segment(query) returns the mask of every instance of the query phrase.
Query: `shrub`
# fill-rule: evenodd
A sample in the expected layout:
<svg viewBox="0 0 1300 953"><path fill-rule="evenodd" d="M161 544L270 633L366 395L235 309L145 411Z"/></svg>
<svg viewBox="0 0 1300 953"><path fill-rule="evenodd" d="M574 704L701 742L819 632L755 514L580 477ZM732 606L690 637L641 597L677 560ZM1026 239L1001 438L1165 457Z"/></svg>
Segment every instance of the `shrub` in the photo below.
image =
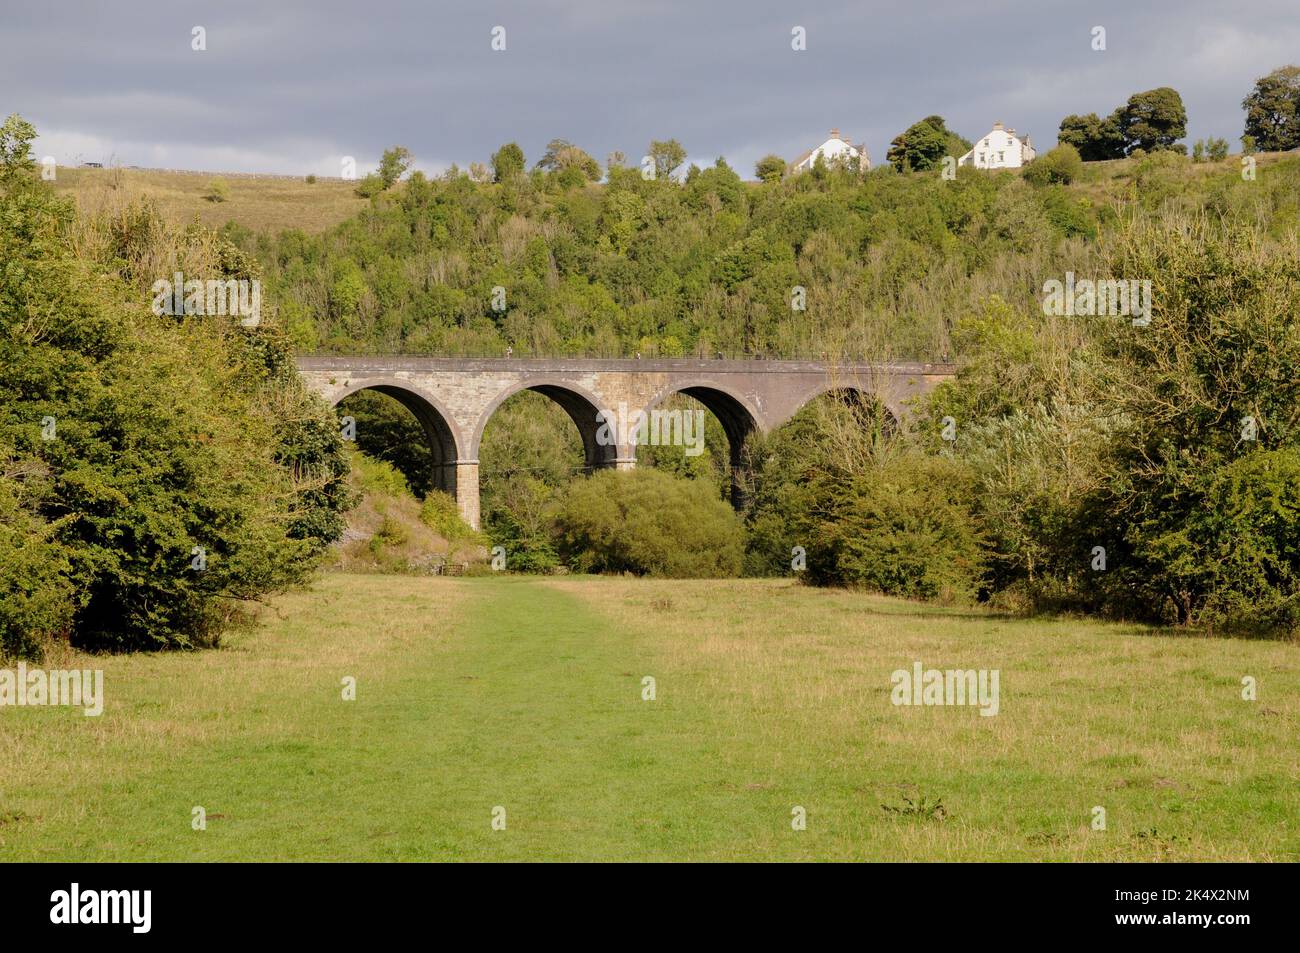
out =
<svg viewBox="0 0 1300 953"><path fill-rule="evenodd" d="M432 489L425 497L421 506L420 518L423 523L433 529L449 542L469 540L481 543L481 534L477 533L461 516L457 502L450 494Z"/></svg>
<svg viewBox="0 0 1300 953"><path fill-rule="evenodd" d="M5 454L0 454L0 658L40 658L45 642L68 632L75 609L67 548L54 537L58 526L44 521L33 509L47 491L45 469L38 461L17 461Z"/></svg>
<svg viewBox="0 0 1300 953"><path fill-rule="evenodd" d="M316 184L317 178L315 174L308 174L305 180L307 184Z"/></svg>
<svg viewBox="0 0 1300 953"><path fill-rule="evenodd" d="M385 185L383 180L378 174L372 173L362 178L355 189L355 193L362 198L372 198L382 193L385 189Z"/></svg>
<svg viewBox="0 0 1300 953"><path fill-rule="evenodd" d="M971 602L977 594L984 571L984 558L976 522L969 508L973 487L964 466L953 460L910 453L897 456L876 468L857 473L847 483L828 476L818 488L820 518L816 522L808 550L808 578L812 583L860 586L889 595L957 602Z"/></svg>
<svg viewBox="0 0 1300 953"><path fill-rule="evenodd" d="M729 577L739 574L743 551L743 531L739 520L729 505L718 498L712 485L705 481L679 479L648 467L631 471L602 471L587 479L574 481L562 494L555 517L560 552L578 572L618 572L671 577Z"/></svg>
<svg viewBox="0 0 1300 953"><path fill-rule="evenodd" d="M228 182L222 178L217 178L209 181L205 195L208 201L216 203L222 203L228 200L230 195L230 188Z"/></svg>
<svg viewBox="0 0 1300 953"><path fill-rule="evenodd" d="M1206 598L1205 621L1224 624L1276 627L1293 633L1300 625L1300 449L1286 449L1252 452L1215 472L1206 493L1205 504L1191 516L1188 541L1208 557L1208 565L1213 571Z"/></svg>
<svg viewBox="0 0 1300 953"><path fill-rule="evenodd" d="M1025 180L1036 186L1052 184L1070 184L1082 174L1083 163L1077 148L1068 144L1062 144L1030 162L1021 173Z"/></svg>

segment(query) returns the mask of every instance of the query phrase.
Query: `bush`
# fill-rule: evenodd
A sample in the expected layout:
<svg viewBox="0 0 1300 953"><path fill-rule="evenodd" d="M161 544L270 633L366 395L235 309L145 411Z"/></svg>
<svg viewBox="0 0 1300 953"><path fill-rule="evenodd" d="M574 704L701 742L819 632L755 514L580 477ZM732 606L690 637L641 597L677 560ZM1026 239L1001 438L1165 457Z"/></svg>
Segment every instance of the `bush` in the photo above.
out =
<svg viewBox="0 0 1300 953"><path fill-rule="evenodd" d="M652 468L629 471L603 470L586 479L573 481L562 494L555 517L560 553L579 572L628 572L640 575L676 577L730 577L739 574L743 551L743 531L739 520L729 505L718 498L712 485L706 481L678 479Z"/></svg>
<svg viewBox="0 0 1300 953"><path fill-rule="evenodd" d="M1068 143L1056 147L1029 163L1022 172L1024 179L1034 185L1062 184L1067 185L1073 182L1083 173L1083 162L1077 149Z"/></svg>
<svg viewBox="0 0 1300 953"><path fill-rule="evenodd" d="M847 482L827 477L818 488L820 518L815 525L808 549L808 579L812 583L860 586L888 595L970 603L978 593L985 566L977 524L969 508L973 488L965 468L953 460L910 453L895 457L879 467L860 472Z"/></svg>
<svg viewBox="0 0 1300 953"><path fill-rule="evenodd" d="M316 184L317 178L315 174L308 174L305 180L307 184Z"/></svg>
<svg viewBox="0 0 1300 953"><path fill-rule="evenodd" d="M230 189L228 182L222 178L216 178L209 182L205 195L208 201L216 203L223 203L229 199Z"/></svg>
<svg viewBox="0 0 1300 953"><path fill-rule="evenodd" d="M421 506L420 518L423 523L433 529L449 542L466 540L482 542L482 537L461 516L457 502L450 494L432 489L425 497Z"/></svg>
<svg viewBox="0 0 1300 953"><path fill-rule="evenodd" d="M1216 471L1206 494L1205 505L1194 513L1189 526L1188 540L1207 557L1211 571L1203 620L1233 626L1242 625L1276 627L1293 633L1300 625L1300 450L1292 449L1253 452Z"/></svg>
<svg viewBox="0 0 1300 953"><path fill-rule="evenodd" d="M5 454L0 454L0 658L40 658L45 642L68 633L75 608L67 548L54 537L58 526L44 521L34 510L34 505L46 492L44 467L38 461L17 461Z"/></svg>
<svg viewBox="0 0 1300 953"><path fill-rule="evenodd" d="M378 174L372 173L362 178L355 189L355 193L360 197L365 198L372 198L382 193L385 189L385 185L383 180Z"/></svg>

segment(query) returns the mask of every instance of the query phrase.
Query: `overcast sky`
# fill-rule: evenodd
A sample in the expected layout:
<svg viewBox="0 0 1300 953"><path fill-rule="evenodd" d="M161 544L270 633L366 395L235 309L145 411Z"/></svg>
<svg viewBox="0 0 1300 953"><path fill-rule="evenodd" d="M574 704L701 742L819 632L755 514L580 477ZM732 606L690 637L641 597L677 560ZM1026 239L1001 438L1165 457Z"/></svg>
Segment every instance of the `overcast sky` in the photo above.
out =
<svg viewBox="0 0 1300 953"><path fill-rule="evenodd" d="M722 155L748 178L758 157L773 151L789 159L824 140L831 126L867 145L874 165L882 162L890 139L914 120L936 113L971 140L1000 120L1050 148L1062 115L1079 112L1107 113L1136 91L1169 84L1181 92L1189 114L1189 139L1222 135L1236 147L1242 128L1241 100L1260 74L1300 59L1300 0L890 0L531 0L525 1L355 0L311 3L282 0L131 0L127 3L0 0L0 111L21 113L38 128L37 154L69 164L86 161L168 168L339 175L341 156L352 155L363 173L388 145L407 145L427 172L484 160L503 142L518 140L532 165L552 137L570 138L602 162L615 149L637 162L652 138L677 137L700 165ZM1092 27L1106 30L1106 51L1092 50ZM790 48L795 26L806 29L807 50ZM191 49L195 26L206 30L206 51ZM505 27L505 51L491 49L495 26Z"/></svg>

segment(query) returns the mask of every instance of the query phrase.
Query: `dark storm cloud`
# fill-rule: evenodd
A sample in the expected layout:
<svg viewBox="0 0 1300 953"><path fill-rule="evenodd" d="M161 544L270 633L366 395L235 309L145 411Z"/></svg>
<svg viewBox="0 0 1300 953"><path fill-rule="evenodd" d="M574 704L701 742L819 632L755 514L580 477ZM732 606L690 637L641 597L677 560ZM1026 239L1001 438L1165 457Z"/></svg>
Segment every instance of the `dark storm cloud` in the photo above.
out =
<svg viewBox="0 0 1300 953"><path fill-rule="evenodd" d="M831 126L867 143L874 162L882 162L889 139L914 120L936 112L971 139L1000 119L1050 147L1063 114L1109 111L1133 92L1164 84L1180 89L1189 110L1189 138L1241 135L1240 101L1258 75L1296 58L1300 46L1300 8L1292 0L1229 5L1207 0L1160 3L1007 0L988 2L679 2L347 2L53 2L6 10L0 38L0 108L27 115L43 134L37 150L66 162L79 159L217 170L337 173L340 155L354 155L364 168L388 145L405 143L428 169L483 160L504 141L518 140L533 161L552 137L570 138L601 159L617 148L635 162L650 139L677 136L699 163L723 154L746 176L758 156L773 151L789 158L822 140ZM807 28L808 50L791 50L791 28ZM1106 27L1107 51L1092 51L1090 29ZM505 26L507 51L491 51L491 29ZM206 28L207 51L191 51L191 29Z"/></svg>

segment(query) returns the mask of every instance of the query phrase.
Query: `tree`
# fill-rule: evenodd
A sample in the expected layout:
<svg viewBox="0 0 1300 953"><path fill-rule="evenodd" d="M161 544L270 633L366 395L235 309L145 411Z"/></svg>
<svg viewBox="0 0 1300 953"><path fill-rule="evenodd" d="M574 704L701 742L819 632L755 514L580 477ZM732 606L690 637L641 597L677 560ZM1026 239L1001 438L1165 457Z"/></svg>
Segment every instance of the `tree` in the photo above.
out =
<svg viewBox="0 0 1300 953"><path fill-rule="evenodd" d="M568 178L574 185L583 180L598 181L601 177L601 170L598 162L582 149L564 139L554 139L549 142L545 153L534 167L556 174L562 179Z"/></svg>
<svg viewBox="0 0 1300 953"><path fill-rule="evenodd" d="M391 188L409 168L414 158L407 148L402 146L396 146L383 152L378 172L384 190Z"/></svg>
<svg viewBox="0 0 1300 953"><path fill-rule="evenodd" d="M914 124L892 140L886 159L900 171L926 171L937 167L944 156L958 157L970 149L970 143L946 128L944 119L939 116L930 116Z"/></svg>
<svg viewBox="0 0 1300 953"><path fill-rule="evenodd" d="M1187 115L1181 98L1177 91L1169 87L1160 87L1134 94L1119 112L1118 118L1125 143L1126 151L1130 153L1139 148L1149 153L1160 150L1185 151L1185 147L1175 143L1186 135Z"/></svg>
<svg viewBox="0 0 1300 953"><path fill-rule="evenodd" d="M1123 134L1118 117L1114 114L1103 121L1095 112L1084 115L1069 115L1061 121L1058 134L1058 144L1071 146L1076 149L1083 161L1101 161L1122 158L1124 154L1124 143Z"/></svg>
<svg viewBox="0 0 1300 953"><path fill-rule="evenodd" d="M10 115L0 127L0 176L7 177L25 176L35 168L35 163L30 153L30 143L36 136L35 128L16 113Z"/></svg>
<svg viewBox="0 0 1300 953"><path fill-rule="evenodd" d="M1226 139L1219 137L1217 138L1212 138L1206 143L1207 156L1210 161L1217 162L1221 161L1227 157L1229 149L1229 145Z"/></svg>
<svg viewBox="0 0 1300 953"><path fill-rule="evenodd" d="M493 154L490 160L494 179L497 183L509 181L523 174L526 165L524 153L519 145L513 141L504 145Z"/></svg>
<svg viewBox="0 0 1300 953"><path fill-rule="evenodd" d="M755 172L760 181L767 183L780 181L786 171L786 162L781 156L770 154L757 161L755 168Z"/></svg>
<svg viewBox="0 0 1300 953"><path fill-rule="evenodd" d="M656 178L667 178L682 165L686 158L686 150L676 138L662 141L656 140L650 142L648 153L654 161Z"/></svg>
<svg viewBox="0 0 1300 953"><path fill-rule="evenodd" d="M57 198L27 160L30 125L8 122L0 131L0 316L0 363L6 375L0 398L0 634L5 650L34 654L51 634L70 636L74 645L101 650L210 644L246 601L302 581L330 541L341 535L338 461L344 448L325 406L302 387L283 336L270 319L253 329L215 318L153 314L146 303L156 268L242 281L256 276L255 264L218 235L197 226L169 230L149 204L134 204L102 217L74 221L72 204Z"/></svg>
<svg viewBox="0 0 1300 953"><path fill-rule="evenodd" d="M1252 138L1256 148L1266 151L1284 151L1300 147L1300 67L1289 65L1278 69L1257 80L1253 90L1243 101L1242 106L1246 113L1244 134Z"/></svg>

